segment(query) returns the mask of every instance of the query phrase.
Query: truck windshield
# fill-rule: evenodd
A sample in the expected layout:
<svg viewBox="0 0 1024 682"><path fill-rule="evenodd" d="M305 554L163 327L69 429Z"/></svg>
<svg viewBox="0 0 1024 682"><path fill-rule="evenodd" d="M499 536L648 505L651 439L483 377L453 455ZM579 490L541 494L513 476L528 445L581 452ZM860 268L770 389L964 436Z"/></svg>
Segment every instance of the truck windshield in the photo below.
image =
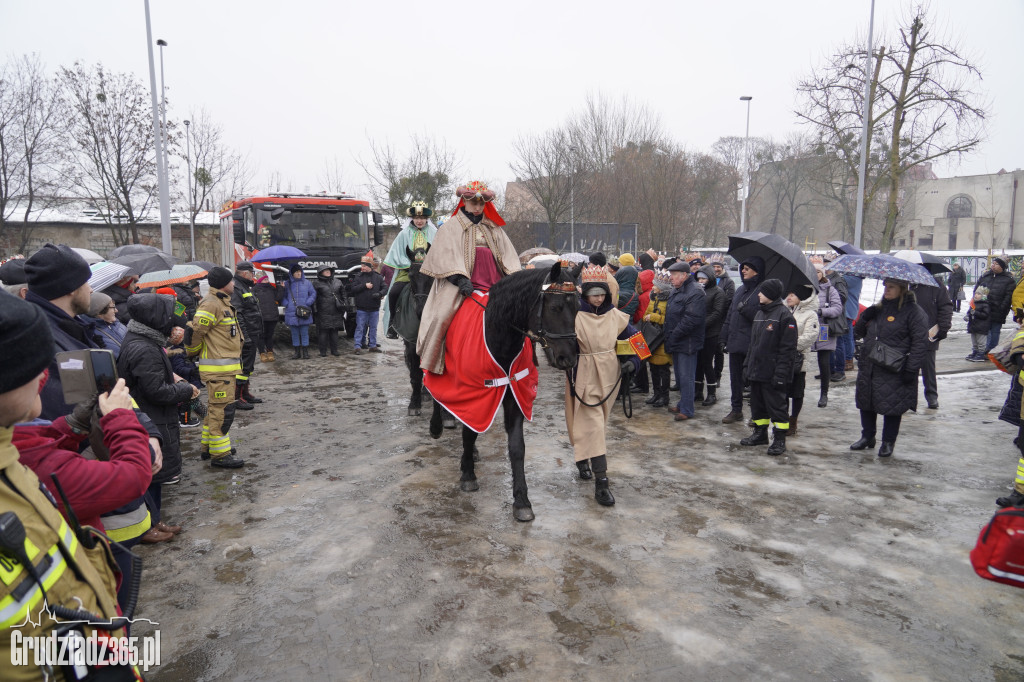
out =
<svg viewBox="0 0 1024 682"><path fill-rule="evenodd" d="M280 210L273 212L265 210L258 210L259 223L257 238L259 248L280 244L298 247L341 247L364 248L367 242L367 214L363 212L336 210L327 210L317 207L304 208L286 207L280 217L276 217Z"/></svg>

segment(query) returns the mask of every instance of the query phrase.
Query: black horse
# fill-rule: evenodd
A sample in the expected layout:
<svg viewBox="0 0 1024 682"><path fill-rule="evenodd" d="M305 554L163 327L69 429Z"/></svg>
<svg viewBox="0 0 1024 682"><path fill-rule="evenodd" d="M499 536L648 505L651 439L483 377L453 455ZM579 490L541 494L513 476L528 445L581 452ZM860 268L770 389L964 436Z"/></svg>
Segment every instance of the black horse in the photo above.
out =
<svg viewBox="0 0 1024 682"><path fill-rule="evenodd" d="M578 347L575 332L575 318L579 308L574 271L562 269L557 263L550 268L520 271L502 279L490 289L484 328L486 342L494 359L507 373L516 357L522 350L525 338L528 334L535 343L533 361L536 366L536 343L544 349L549 364L562 371L572 368L577 363ZM524 416L509 389L505 394L502 403L513 481L513 514L518 521L533 521L534 516L528 494L524 468L525 446L523 428ZM468 492L478 490L473 454L478 433L463 425L460 488ZM442 432L441 407L436 400L429 427L431 436L438 439ZM474 305L467 300L464 305Z"/></svg>
<svg viewBox="0 0 1024 682"><path fill-rule="evenodd" d="M409 373L412 391L408 408L407 416L417 416L421 414L422 402L422 385L423 373L420 367L420 358L416 351L416 339L419 321L434 280L435 279L421 272L422 260L430 246L425 249L418 249L415 253L406 246L406 252L409 258L411 265L408 271L409 283L399 297L399 306L411 306L414 314L404 318L400 335L403 340L405 349L404 356ZM451 421L449 428L454 428L454 419L449 414L446 421ZM400 315L396 310L396 316Z"/></svg>

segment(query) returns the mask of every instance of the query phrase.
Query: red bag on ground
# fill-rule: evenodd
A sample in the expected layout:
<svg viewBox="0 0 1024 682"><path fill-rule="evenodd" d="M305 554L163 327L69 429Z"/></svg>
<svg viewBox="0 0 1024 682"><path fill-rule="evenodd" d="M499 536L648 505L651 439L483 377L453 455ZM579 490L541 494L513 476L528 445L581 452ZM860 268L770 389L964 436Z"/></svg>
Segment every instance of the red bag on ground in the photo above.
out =
<svg viewBox="0 0 1024 682"><path fill-rule="evenodd" d="M983 578L1024 588L1024 508L1009 507L996 512L991 521L981 530L975 547L970 554L971 563L977 574Z"/></svg>

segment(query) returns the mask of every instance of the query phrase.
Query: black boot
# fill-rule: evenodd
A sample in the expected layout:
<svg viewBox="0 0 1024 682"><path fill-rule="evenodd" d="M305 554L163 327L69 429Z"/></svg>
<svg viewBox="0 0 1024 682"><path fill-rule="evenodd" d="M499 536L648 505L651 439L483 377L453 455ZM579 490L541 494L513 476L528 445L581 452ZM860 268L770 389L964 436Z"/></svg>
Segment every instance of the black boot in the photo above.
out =
<svg viewBox="0 0 1024 682"><path fill-rule="evenodd" d="M595 479L595 498L597 502L603 506L614 506L615 500L609 489L609 481L606 474L607 468L607 462L605 454L591 459Z"/></svg>
<svg viewBox="0 0 1024 682"><path fill-rule="evenodd" d="M393 326L389 326L386 333L386 338L394 340L398 338L397 332Z"/></svg>
<svg viewBox="0 0 1024 682"><path fill-rule="evenodd" d="M248 403L254 404L258 404L264 402L263 400L259 398L252 395L250 391L250 382L247 381L241 384L242 388L241 393L242 398Z"/></svg>
<svg viewBox="0 0 1024 682"><path fill-rule="evenodd" d="M894 449L894 442L890 441L882 441L879 448L877 455L879 457L888 457L892 456Z"/></svg>
<svg viewBox="0 0 1024 682"><path fill-rule="evenodd" d="M768 434L768 425L755 425L752 434L746 438L742 439L740 442L741 445L746 446L765 445L769 443Z"/></svg>
<svg viewBox="0 0 1024 682"><path fill-rule="evenodd" d="M303 359L308 359L310 358L308 346L303 346L301 349Z"/></svg>
<svg viewBox="0 0 1024 682"><path fill-rule="evenodd" d="M694 401L695 405L698 401L703 401L704 397L704 381L695 381L694 386Z"/></svg>
<svg viewBox="0 0 1024 682"><path fill-rule="evenodd" d="M253 405L245 401L242 395L242 383L236 383L235 400L235 406L237 410L250 410L255 409Z"/></svg>
<svg viewBox="0 0 1024 682"><path fill-rule="evenodd" d="M787 430L774 427L773 430L773 441L767 450L767 454L774 456L780 455L786 453L786 444Z"/></svg>
<svg viewBox="0 0 1024 682"><path fill-rule="evenodd" d="M593 473L590 467L590 460L589 459L576 462L579 474L580 480L591 480L593 477Z"/></svg>
<svg viewBox="0 0 1024 682"><path fill-rule="evenodd" d="M713 386L708 386L708 394L706 398L701 402L702 406L713 406L717 401L716 393L717 387L712 385Z"/></svg>
<svg viewBox="0 0 1024 682"><path fill-rule="evenodd" d="M869 435L862 433L861 438L850 446L850 450L863 450L875 447L876 442L874 434Z"/></svg>
<svg viewBox="0 0 1024 682"><path fill-rule="evenodd" d="M996 503L999 507L1024 507L1024 494L1020 493L1015 488L1010 495L997 498Z"/></svg>
<svg viewBox="0 0 1024 682"><path fill-rule="evenodd" d="M819 400L817 404L818 408L823 408L827 407L828 403L828 389L822 389L821 391Z"/></svg>
<svg viewBox="0 0 1024 682"><path fill-rule="evenodd" d="M292 357L294 359L300 359L301 357L301 350L300 346L294 346L294 353Z"/></svg>

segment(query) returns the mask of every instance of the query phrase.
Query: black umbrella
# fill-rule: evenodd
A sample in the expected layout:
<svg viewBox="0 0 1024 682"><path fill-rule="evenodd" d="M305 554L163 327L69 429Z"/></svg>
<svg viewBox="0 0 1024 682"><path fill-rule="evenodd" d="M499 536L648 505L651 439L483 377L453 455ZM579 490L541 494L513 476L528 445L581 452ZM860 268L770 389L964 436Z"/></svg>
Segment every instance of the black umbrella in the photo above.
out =
<svg viewBox="0 0 1024 682"><path fill-rule="evenodd" d="M832 241L826 243L838 253L842 255L867 255L865 251L855 246L844 241Z"/></svg>
<svg viewBox="0 0 1024 682"><path fill-rule="evenodd" d="M160 251L152 252L127 254L113 259L113 262L128 266L130 270L133 274L140 275L159 270L168 270L176 264L176 258Z"/></svg>
<svg viewBox="0 0 1024 682"><path fill-rule="evenodd" d="M811 290L818 291L816 271L800 248L795 244L776 234L753 231L730 235L728 253L741 263L752 257L759 257L764 260L766 272L762 273L766 279L776 278L782 281L785 292L794 292L803 299Z"/></svg>
<svg viewBox="0 0 1024 682"><path fill-rule="evenodd" d="M196 265L204 270L209 271L216 267L217 267L214 263L206 261L197 260L195 261L190 261L187 265Z"/></svg>
<svg viewBox="0 0 1024 682"><path fill-rule="evenodd" d="M953 272L951 268L940 258L924 252L913 250L901 250L890 254L897 258L921 265L933 275L939 275Z"/></svg>
<svg viewBox="0 0 1024 682"><path fill-rule="evenodd" d="M113 260L122 256L144 253L155 253L161 251L155 246L140 244L128 244L117 247L108 253L108 260Z"/></svg>

